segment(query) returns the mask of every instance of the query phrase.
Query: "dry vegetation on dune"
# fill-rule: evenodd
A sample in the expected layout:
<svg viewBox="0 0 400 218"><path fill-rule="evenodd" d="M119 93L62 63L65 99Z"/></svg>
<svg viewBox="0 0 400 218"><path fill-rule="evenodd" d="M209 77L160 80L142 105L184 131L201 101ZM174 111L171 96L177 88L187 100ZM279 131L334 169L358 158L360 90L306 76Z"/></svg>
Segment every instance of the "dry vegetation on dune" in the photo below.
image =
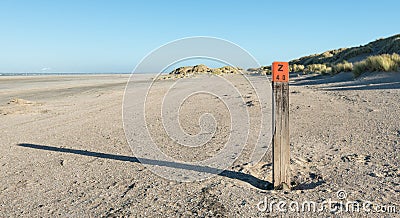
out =
<svg viewBox="0 0 400 218"><path fill-rule="evenodd" d="M255 73L259 73L263 75L268 75L272 73L272 69L271 66L262 66L259 68L249 68L247 71Z"/></svg>
<svg viewBox="0 0 400 218"><path fill-rule="evenodd" d="M309 73L316 72L323 74L330 74L332 71L332 67L328 66L330 65L320 64L311 64L306 66L303 72L305 73Z"/></svg>
<svg viewBox="0 0 400 218"><path fill-rule="evenodd" d="M346 60L340 63L334 64L312 64L304 66L305 65L297 65L295 64L290 67L291 72L302 72L305 74L312 73L329 74L333 75L342 72L353 72L355 77L357 77L366 72L398 72L400 65L400 55L396 53L391 54L385 54L370 56L363 60L358 62L353 63L346 61Z"/></svg>
<svg viewBox="0 0 400 218"><path fill-rule="evenodd" d="M289 70L292 72L303 72L305 68L304 65L300 65L294 64L289 66Z"/></svg>
<svg viewBox="0 0 400 218"><path fill-rule="evenodd" d="M353 69L353 64L346 61L341 62L343 63L339 63L333 66L332 69L332 74L336 74L342 72L351 72Z"/></svg>
<svg viewBox="0 0 400 218"><path fill-rule="evenodd" d="M355 62L360 61L360 59L364 59L369 56L385 54L400 53L400 34L399 34L386 38L379 39L362 46L347 48L342 48L334 50L327 51L323 53L319 54L315 54L303 57L290 61L290 64L310 65L313 64L328 64L333 65L344 62L342 61Z"/></svg>
<svg viewBox="0 0 400 218"><path fill-rule="evenodd" d="M193 76L199 74L222 75L220 74L238 74L243 69L239 67L225 66L218 68L210 68L203 64L198 64L200 65L190 66L186 66L177 68L172 71L167 75L161 76L160 79L170 79L185 78Z"/></svg>
<svg viewBox="0 0 400 218"><path fill-rule="evenodd" d="M399 72L400 62L400 55L393 53L392 55L386 54L379 55L375 56L371 56L362 61L358 62L354 64L353 72L355 76L359 76L364 73L367 72Z"/></svg>
<svg viewBox="0 0 400 218"><path fill-rule="evenodd" d="M362 46L332 50L319 54L315 54L299 58L289 62L289 68L290 72L301 72L304 74L314 73L321 74L329 74L334 75L343 72L353 72L355 77L357 77L366 72L394 72L399 71L400 61L400 34L399 34L386 38L382 38L374 41ZM256 69L252 68L247 70L253 72L258 72L264 74L271 74L271 66L263 66Z"/></svg>

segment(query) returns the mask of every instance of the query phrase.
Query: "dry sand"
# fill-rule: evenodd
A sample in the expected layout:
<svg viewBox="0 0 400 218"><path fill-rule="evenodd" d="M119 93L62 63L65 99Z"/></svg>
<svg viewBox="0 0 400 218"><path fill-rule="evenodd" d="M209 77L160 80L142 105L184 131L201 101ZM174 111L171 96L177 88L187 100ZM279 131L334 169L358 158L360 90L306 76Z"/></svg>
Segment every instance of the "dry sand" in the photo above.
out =
<svg viewBox="0 0 400 218"><path fill-rule="evenodd" d="M328 199L338 200L337 191L344 190L348 196L343 201L371 202L375 205L390 205L396 207L397 213L335 212L340 216L354 217L359 216L400 216L400 173L399 169L400 123L400 75L387 73L383 74L369 74L354 81L350 74L341 74L334 77L292 75L290 90L291 172L295 188L291 192L270 190L266 187L271 180L271 158L270 151L259 163L250 163L249 154L256 141L256 136L250 132L248 145L233 166L219 175L203 181L193 182L178 182L164 179L154 174L134 157L125 138L122 121L122 102L127 75L0 77L0 217L6 217L23 215L28 217L47 216L77 217L92 216L178 216L267 217L271 213L258 210L257 204L264 199L291 202L313 201L320 203ZM188 111L200 108L199 114L207 111L207 99L196 99L183 112L183 124L185 131L197 133L197 122ZM238 82L237 87L247 93L251 125L257 125L259 104L246 83ZM213 142L215 146L205 150L203 155L213 155L229 136L229 128L222 128ZM293 213L274 212L275 215L308 216L318 217L336 215L327 209L321 212ZM217 114L222 126L228 125L229 118L218 103L208 103ZM203 158L199 153L175 152L170 150L170 154L182 158ZM165 136L155 122L150 129L157 136L156 140L163 142ZM195 78L183 79L189 84L195 84ZM174 81L163 81L159 84L168 85ZM166 152L173 145L165 143ZM143 81L150 76L142 76Z"/></svg>

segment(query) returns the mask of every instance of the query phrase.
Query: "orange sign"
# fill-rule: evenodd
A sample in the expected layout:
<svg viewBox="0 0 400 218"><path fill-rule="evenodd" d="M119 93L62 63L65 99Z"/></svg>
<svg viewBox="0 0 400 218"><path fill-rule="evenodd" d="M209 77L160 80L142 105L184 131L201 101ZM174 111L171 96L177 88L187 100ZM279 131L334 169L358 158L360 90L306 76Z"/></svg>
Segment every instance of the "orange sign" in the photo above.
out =
<svg viewBox="0 0 400 218"><path fill-rule="evenodd" d="M275 82L288 82L289 80L289 66L288 62L273 62L272 67L272 81Z"/></svg>

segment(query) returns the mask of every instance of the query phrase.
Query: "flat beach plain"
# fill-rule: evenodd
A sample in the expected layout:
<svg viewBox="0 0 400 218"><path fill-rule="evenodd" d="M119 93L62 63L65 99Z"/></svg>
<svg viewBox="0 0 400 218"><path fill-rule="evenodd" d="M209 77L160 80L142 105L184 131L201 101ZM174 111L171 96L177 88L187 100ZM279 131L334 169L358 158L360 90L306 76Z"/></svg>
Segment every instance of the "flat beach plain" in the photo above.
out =
<svg viewBox="0 0 400 218"><path fill-rule="evenodd" d="M291 75L290 96L291 171L294 190L288 191L265 190L260 184L264 181L271 182L271 152L267 153L259 163L246 162L246 150L227 172L199 182L177 182L164 179L154 174L135 159L124 135L122 119L122 102L128 75L13 76L0 76L0 216L70 216L74 217L91 216L178 216L265 217L271 214L284 216L283 212L260 211L257 206L260 201L267 199L271 201L309 201L322 202L327 199L338 200L337 191L345 191L347 195L344 201L372 202L377 205L395 205L400 212L400 173L399 169L400 123L400 76L394 73L368 74L354 80L351 74L342 73L333 77L314 75ZM326 210L319 212L292 212L285 215L316 216L333 216L332 212ZM336 214L347 216L375 216L372 212L347 213L343 211ZM258 106L253 92L247 92L247 96L252 103L249 107L250 111ZM194 78L184 78L183 82L193 83ZM225 140L222 136L216 140L216 145ZM397 216L389 213L380 213L379 216ZM229 122L222 112L219 119ZM159 83L168 85L174 82L166 80ZM237 87L246 89L245 84L239 82ZM252 116L255 121L259 115L255 110ZM250 144L256 140L250 136ZM143 76L144 81L151 76Z"/></svg>

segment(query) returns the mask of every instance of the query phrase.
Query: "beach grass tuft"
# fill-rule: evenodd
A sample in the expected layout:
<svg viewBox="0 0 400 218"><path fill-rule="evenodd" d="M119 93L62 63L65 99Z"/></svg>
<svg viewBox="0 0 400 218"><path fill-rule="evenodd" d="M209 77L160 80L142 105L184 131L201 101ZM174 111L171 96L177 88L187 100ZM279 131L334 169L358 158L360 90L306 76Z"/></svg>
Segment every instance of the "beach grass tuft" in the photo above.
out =
<svg viewBox="0 0 400 218"><path fill-rule="evenodd" d="M355 63L353 69L354 76L357 77L361 75L366 72L397 72L399 71L400 61L400 55L394 53L392 54L385 54L373 56L371 56L362 61Z"/></svg>

